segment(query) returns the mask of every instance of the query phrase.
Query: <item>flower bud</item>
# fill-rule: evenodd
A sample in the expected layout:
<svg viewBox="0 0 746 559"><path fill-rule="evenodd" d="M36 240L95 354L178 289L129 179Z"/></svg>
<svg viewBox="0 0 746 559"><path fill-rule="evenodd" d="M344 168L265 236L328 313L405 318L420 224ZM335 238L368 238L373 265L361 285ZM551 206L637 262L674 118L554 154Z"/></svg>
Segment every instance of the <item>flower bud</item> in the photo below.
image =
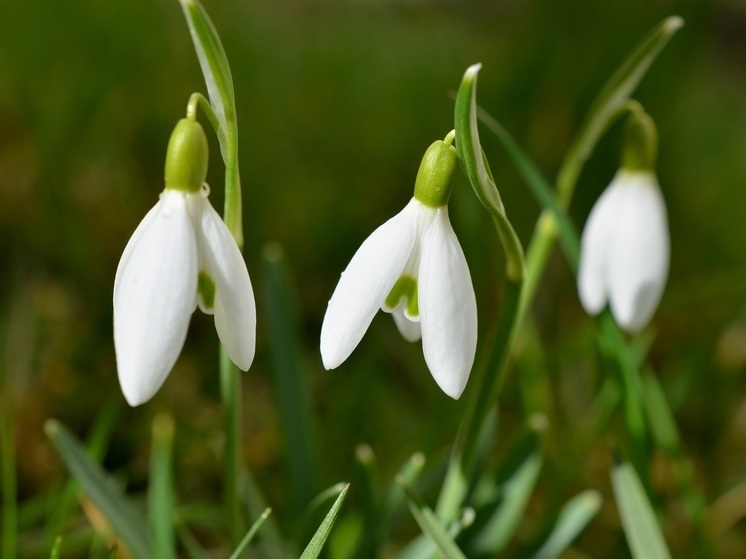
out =
<svg viewBox="0 0 746 559"><path fill-rule="evenodd" d="M440 207L447 205L452 189L452 180L457 161L457 151L450 143L438 140L429 147L424 155L416 178L414 194L414 198L429 207Z"/></svg>
<svg viewBox="0 0 746 559"><path fill-rule="evenodd" d="M167 151L165 169L165 189L193 192L198 191L204 184L207 172L208 158L208 146L206 137L202 127L198 122L188 119L181 119L177 124L170 138Z"/></svg>

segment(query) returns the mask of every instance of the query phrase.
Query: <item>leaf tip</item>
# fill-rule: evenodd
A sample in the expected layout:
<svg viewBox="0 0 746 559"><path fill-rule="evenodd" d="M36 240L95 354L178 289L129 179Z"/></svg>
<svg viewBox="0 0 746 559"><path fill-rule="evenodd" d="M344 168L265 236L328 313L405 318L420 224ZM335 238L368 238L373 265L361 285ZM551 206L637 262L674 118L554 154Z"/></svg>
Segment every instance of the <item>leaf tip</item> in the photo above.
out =
<svg viewBox="0 0 746 559"><path fill-rule="evenodd" d="M683 18L679 16L669 16L664 22L664 26L666 30L670 33L672 33L683 27L685 22Z"/></svg>
<svg viewBox="0 0 746 559"><path fill-rule="evenodd" d="M57 420L53 419L47 419L44 424L44 431L48 437L54 439L60 430L60 424Z"/></svg>
<svg viewBox="0 0 746 559"><path fill-rule="evenodd" d="M465 71L464 79L475 79L478 73L482 67L482 63L475 63L467 68L466 73Z"/></svg>

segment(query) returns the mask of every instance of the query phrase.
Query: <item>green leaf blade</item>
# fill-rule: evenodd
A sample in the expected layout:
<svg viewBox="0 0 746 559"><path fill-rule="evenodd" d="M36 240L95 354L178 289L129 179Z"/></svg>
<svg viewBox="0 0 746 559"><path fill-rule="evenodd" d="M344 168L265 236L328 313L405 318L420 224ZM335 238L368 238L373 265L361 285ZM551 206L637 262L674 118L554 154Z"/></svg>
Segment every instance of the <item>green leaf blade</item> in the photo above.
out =
<svg viewBox="0 0 746 559"><path fill-rule="evenodd" d="M504 206L481 147L477 123L476 86L478 73L482 64L474 64L466 70L459 88L456 101L454 119L456 135L456 146L459 159L478 199L492 216L506 256L506 275L512 282L521 282L525 271L523 248L505 212Z"/></svg>
<svg viewBox="0 0 746 559"><path fill-rule="evenodd" d="M316 559L320 554L337 518L349 488L349 483L342 490L333 505L309 543L301 555L300 559Z"/></svg>
<svg viewBox="0 0 746 559"><path fill-rule="evenodd" d="M634 559L672 559L659 527L657 519L641 483L632 466L628 463L622 463L615 466L612 472L612 486L625 535Z"/></svg>
<svg viewBox="0 0 746 559"><path fill-rule="evenodd" d="M257 519L251 526L242 540L230 557L230 559L239 559L253 539L259 530L271 513L271 508L267 508Z"/></svg>
<svg viewBox="0 0 746 559"><path fill-rule="evenodd" d="M148 513L153 541L154 555L160 559L173 559L175 555L175 540L174 513L175 501L172 474L172 458L174 431L174 420L167 414L158 414L153 421L152 430L153 441L151 454L150 477L150 485L148 491Z"/></svg>
<svg viewBox="0 0 746 559"><path fill-rule="evenodd" d="M671 16L661 22L637 45L617 68L596 97L584 119L567 153L559 173L557 183L557 198L561 208L567 208L572 197L575 185L585 162L590 156L601 137L618 115L652 64L675 32L683 26L683 19L677 16Z"/></svg>
<svg viewBox="0 0 746 559"><path fill-rule="evenodd" d="M146 525L139 514L125 498L122 494L112 489L102 468L88 457L79 441L61 424L54 420L48 420L45 425L45 430L72 475L78 482L88 497L101 512L115 533L137 559L146 559L152 556L152 548Z"/></svg>
<svg viewBox="0 0 746 559"><path fill-rule="evenodd" d="M223 133L229 136L235 135L235 98L232 77L227 57L214 25L199 0L180 0L188 25L206 84L210 101L221 125Z"/></svg>
<svg viewBox="0 0 746 559"><path fill-rule="evenodd" d="M298 299L289 268L289 263L282 247L275 243L269 243L262 249L263 271L264 279L263 286L268 334L272 359L272 374L282 428L285 434L287 461L297 510L302 510L316 494L316 478L317 466L315 442L311 428L313 424L307 377L301 358Z"/></svg>
<svg viewBox="0 0 746 559"><path fill-rule="evenodd" d="M453 540L437 516L424 502L412 488L402 483L407 496L407 503L414 518L423 533L435 546L444 559L466 559L466 557Z"/></svg>
<svg viewBox="0 0 746 559"><path fill-rule="evenodd" d="M562 553L582 531L599 511L602 503L601 495L597 491L587 490L571 499L564 505L552 530L539 550L532 555L530 559L554 559Z"/></svg>

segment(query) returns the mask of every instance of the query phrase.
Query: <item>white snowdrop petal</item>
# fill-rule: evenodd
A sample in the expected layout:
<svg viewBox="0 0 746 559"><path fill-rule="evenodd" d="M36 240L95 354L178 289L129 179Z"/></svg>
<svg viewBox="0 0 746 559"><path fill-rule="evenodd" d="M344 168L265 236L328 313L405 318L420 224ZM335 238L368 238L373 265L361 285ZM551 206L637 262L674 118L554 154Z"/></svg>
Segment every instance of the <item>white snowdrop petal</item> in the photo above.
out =
<svg viewBox="0 0 746 559"><path fill-rule="evenodd" d="M596 202L591 211L581 237L581 251L578 274L578 290L581 303L586 312L591 315L595 315L601 312L607 304L608 298L608 287L607 283L610 248L615 231L619 209L619 200L622 193L617 175Z"/></svg>
<svg viewBox="0 0 746 559"><path fill-rule="evenodd" d="M624 194L618 209L619 213L613 243L610 249L609 277L610 307L615 318L621 327L632 334L647 326L662 296L668 274L670 245L665 204L654 176L649 173L630 174L624 187Z"/></svg>
<svg viewBox="0 0 746 559"><path fill-rule="evenodd" d="M343 273L329 303L321 328L320 350L324 366L327 370L335 368L346 360L358 344L401 273L413 248L416 232L416 207L412 200L402 211L375 230L362 244Z"/></svg>
<svg viewBox="0 0 746 559"><path fill-rule="evenodd" d="M157 205L144 219L124 253L117 271L114 296L114 338L119 379L125 397L130 405L137 406L149 400L161 386L178 358L185 340L191 314L194 310L197 274L197 246L192 224L188 215L184 193L166 191Z"/></svg>
<svg viewBox="0 0 746 559"><path fill-rule="evenodd" d="M160 199L148 212L138 225L126 245L119 262L115 277L113 292L114 301L116 301L118 289L120 281L121 272L125 269L135 247L139 244L140 240L149 228L151 223L160 210L162 202Z"/></svg>
<svg viewBox="0 0 746 559"><path fill-rule="evenodd" d="M220 340L232 361L242 370L248 370L253 360L255 352L256 324L256 312L254 295L248 271L242 255L228 228L206 198L201 198L201 212L197 212L198 223L197 230L202 248L200 265L208 274L215 283L215 297L213 309L216 329Z"/></svg>
<svg viewBox="0 0 746 559"><path fill-rule="evenodd" d="M458 399L465 388L474 360L477 340L477 315L476 300L467 263L462 250L448 219L447 207L437 209L437 215L422 241L422 253L419 275L419 306L424 358L430 371L440 388L452 398Z"/></svg>
<svg viewBox="0 0 746 559"><path fill-rule="evenodd" d="M391 313L395 323L399 331L404 339L409 342L416 342L420 340L422 335L419 321L415 321L411 320L405 316L404 307L400 307Z"/></svg>

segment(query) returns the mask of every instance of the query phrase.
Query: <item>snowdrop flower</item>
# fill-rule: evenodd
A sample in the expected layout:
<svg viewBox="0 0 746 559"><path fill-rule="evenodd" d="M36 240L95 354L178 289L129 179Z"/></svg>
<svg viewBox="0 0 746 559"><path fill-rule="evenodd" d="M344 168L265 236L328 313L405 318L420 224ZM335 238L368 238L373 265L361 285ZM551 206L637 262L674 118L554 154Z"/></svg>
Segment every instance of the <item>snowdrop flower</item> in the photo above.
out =
<svg viewBox="0 0 746 559"><path fill-rule="evenodd" d="M158 201L141 222L126 246L116 273L113 298L114 316L114 338L119 379L124 396L130 405L137 406L149 400L161 386L177 360L186 338L190 317L198 305L205 313L214 314L216 331L229 356L240 369L247 371L254 357L256 316L254 298L248 272L240 250L228 229L208 200L208 189L204 183L207 166L207 142L201 126L196 121L184 119L177 124L169 143L166 162L165 188Z"/></svg>
<svg viewBox="0 0 746 559"><path fill-rule="evenodd" d="M627 124L622 167L592 209L581 238L581 254L578 277L579 296L584 309L591 315L599 314L608 303L617 323L627 332L636 333L648 324L662 296L668 274L670 245L665 205L654 170L657 138L653 122L647 114L633 113Z"/></svg>
<svg viewBox="0 0 746 559"><path fill-rule="evenodd" d="M425 361L437 384L450 397L458 399L466 384L475 356L477 333L477 313L475 296L465 257L449 221L447 204L451 190L451 180L457 161L452 132L444 141L437 141L427 150L417 175L414 196L402 211L375 230L360 247L344 272L332 296L322 325L320 346L323 363L326 369L336 368L345 361L359 343L379 308L392 314L399 331L406 340L413 342L421 338Z"/></svg>

